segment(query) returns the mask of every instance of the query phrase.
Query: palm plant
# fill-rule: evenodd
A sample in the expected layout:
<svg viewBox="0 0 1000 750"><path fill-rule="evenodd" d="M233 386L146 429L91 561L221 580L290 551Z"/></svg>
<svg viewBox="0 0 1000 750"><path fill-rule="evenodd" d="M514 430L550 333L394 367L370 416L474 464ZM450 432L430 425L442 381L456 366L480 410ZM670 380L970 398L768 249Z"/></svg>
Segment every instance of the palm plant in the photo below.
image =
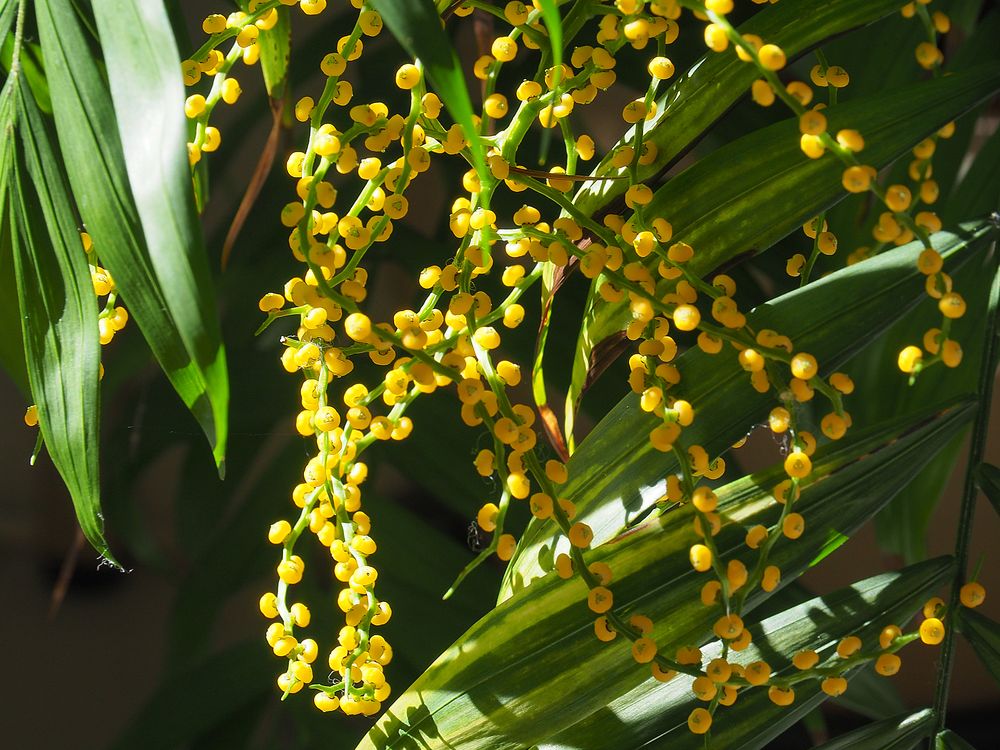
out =
<svg viewBox="0 0 1000 750"><path fill-rule="evenodd" d="M164 680L115 747L244 746L254 738L293 731L296 746L379 748L761 748L835 699L874 720L825 747L967 746L946 724L957 631L998 677L1000 625L976 610L987 596L969 546L980 491L1000 510L1000 471L984 462L995 368L1000 135L981 136L1000 84L995 40L1000 13L972 0L753 0L539 0L524 2L400 0L254 0L200 18L202 42L190 41L180 5L147 0L2 0L0 31L8 39L1 113L0 241L5 327L1 364L30 400L25 419L67 486L83 536L106 561L159 567L177 579ZM172 504L183 571L173 570L131 501L137 475L178 442L190 447ZM881 544L907 561L833 592L812 593L797 581L874 519ZM888 685L909 650L941 648L935 692L920 711L903 712ZM267 642L210 648L221 606L258 586ZM968 452L953 554L928 560L923 540L946 480ZM163 428L181 419L164 383L151 377L139 335L204 435ZM137 440L130 416L137 381L152 391ZM276 696L283 718L275 726L246 719Z"/></svg>

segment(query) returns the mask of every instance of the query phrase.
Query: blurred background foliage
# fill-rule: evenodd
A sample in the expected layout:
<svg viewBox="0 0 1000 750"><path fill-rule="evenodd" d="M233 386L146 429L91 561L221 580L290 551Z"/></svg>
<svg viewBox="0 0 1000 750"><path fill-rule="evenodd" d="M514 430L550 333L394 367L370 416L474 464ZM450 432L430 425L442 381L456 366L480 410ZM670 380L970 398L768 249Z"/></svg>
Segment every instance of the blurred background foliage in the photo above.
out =
<svg viewBox="0 0 1000 750"><path fill-rule="evenodd" d="M238 106L218 111L224 145L200 174L206 181L205 238L217 285L232 388L227 478L220 482L200 431L157 368L137 331L128 329L105 353L102 438L104 510L111 546L130 574L95 568L94 552L80 544L66 493L48 462L28 472L33 435L18 425L25 404L14 380L4 380L0 411L9 447L0 457L7 485L0 564L12 604L3 620L7 682L5 743L17 748L351 748L367 729L368 721L319 714L306 699L278 703L271 656L265 646L255 600L270 584L275 560L264 531L284 507L308 451L293 428L298 389L278 364L280 323L256 338L258 297L297 271L276 213L292 191L280 167L302 135L283 126L277 158L223 271L219 267L224 240L272 125L266 93L255 69L239 75L245 93ZM397 614L384 630L395 651L392 681L398 693L494 603L502 569L496 560L476 570L448 603L440 596L482 543L473 524L475 510L496 492L471 464L485 437L461 424L453 400L443 395L414 404L414 439L371 449L369 503L375 510L380 549L380 590ZM950 549L956 493L952 484L961 436L933 462L915 469L905 491L835 559L806 579L806 586L820 592L855 580L869 572ZM458 160L438 160L411 197L410 218L395 229L395 253L373 252L369 303L379 317L417 296L416 273L448 247L447 210L461 180ZM982 213L997 204L1000 145L995 101L966 115L934 160L945 224ZM891 17L825 45L826 56L851 70L847 101L922 78L910 52L921 30ZM780 741L782 747L809 747L833 729L859 724L857 709L918 703L933 687L932 653L913 655L913 679L852 689L850 699L811 715ZM896 387L848 402L856 422L871 423L971 389L977 369L968 366L957 373L936 367L911 388ZM993 745L999 694L981 666L965 650L960 654L952 726L981 748ZM562 404L587 285L577 273L560 290L546 356L549 403ZM294 15L289 86L291 100L321 88L318 66L348 11L346 2L314 23ZM951 63L1000 58L1000 8L982 0L941 0L956 26L948 44L965 46ZM785 261L805 243L797 231L766 252L727 270L738 281L740 309L748 309L799 284L784 273ZM744 97L671 170L677 172L739 136L785 117L778 107L762 109ZM938 314L929 303L852 362L850 372L864 393L902 345L917 339ZM392 108L403 99L389 82L406 55L387 33L370 42L351 74L355 90L385 92ZM619 64L619 81L628 84L580 115L601 148L618 140L620 105L645 89L644 65ZM864 194L843 200L828 216L843 251L833 258L821 257L816 275L838 268L850 250L868 242L870 204ZM579 439L626 391L627 364L619 358L587 392L579 421ZM225 1L168 1L181 54L194 48L204 13L230 10ZM26 73L42 108L46 100L43 62L36 31L29 27ZM969 263L956 280L973 309L985 299L990 280ZM754 470L778 455L772 438L755 434L738 459ZM503 338L512 360L530 362L536 335L527 325ZM705 53L701 36L688 31L670 49L679 70ZM454 40L463 60L478 56L477 19L467 19ZM1000 531L995 515L980 513L973 550L978 555ZM956 327L971 362L982 322L969 315ZM331 598L331 583L311 576L301 586L308 601ZM317 632L335 632L334 612L314 606ZM545 154L545 137L535 129L521 152ZM507 192L497 215L511 212L521 201ZM998 575L987 566L983 582L1000 592ZM537 319L538 300L527 295L528 319ZM513 528L527 521L524 507L514 507ZM1000 596L987 603L986 614L1000 613ZM736 23L757 7L741 2ZM803 59L794 66L804 78L811 63ZM979 155L974 162L962 159L970 147Z"/></svg>

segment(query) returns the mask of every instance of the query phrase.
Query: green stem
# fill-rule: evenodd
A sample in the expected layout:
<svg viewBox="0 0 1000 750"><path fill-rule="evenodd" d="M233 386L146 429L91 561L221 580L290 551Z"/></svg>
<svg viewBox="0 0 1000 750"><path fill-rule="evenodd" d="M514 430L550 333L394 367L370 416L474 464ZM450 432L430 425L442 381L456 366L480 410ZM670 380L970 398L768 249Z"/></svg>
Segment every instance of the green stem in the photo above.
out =
<svg viewBox="0 0 1000 750"><path fill-rule="evenodd" d="M819 244L826 216L826 211L819 213L816 223L816 233L812 250L805 267L801 274L800 283L800 287L807 285L812 271L819 254Z"/></svg>
<svg viewBox="0 0 1000 750"><path fill-rule="evenodd" d="M995 251L992 263L993 282L987 308L988 314L978 391L980 399L974 425L965 477L955 548L956 569L947 612L956 613L960 606L960 587L966 579L966 574L977 493L974 470L983 461L986 443L989 433L990 411L996 365L997 347L997 306L1000 299L1000 275L998 271L999 252ZM948 626L942 648L941 661L935 693L934 708L936 720L935 735L944 730L951 678L954 666L955 634L955 625L952 621Z"/></svg>

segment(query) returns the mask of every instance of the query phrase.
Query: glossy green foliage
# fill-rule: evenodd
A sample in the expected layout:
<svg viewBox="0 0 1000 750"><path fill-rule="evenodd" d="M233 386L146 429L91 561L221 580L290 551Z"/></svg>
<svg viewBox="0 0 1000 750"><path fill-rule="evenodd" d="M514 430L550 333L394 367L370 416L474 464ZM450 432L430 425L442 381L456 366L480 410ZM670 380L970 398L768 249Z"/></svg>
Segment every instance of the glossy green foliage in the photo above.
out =
<svg viewBox="0 0 1000 750"><path fill-rule="evenodd" d="M683 241L695 248L695 255L684 267L698 278L744 255L758 254L845 196L841 181L844 165L831 155L815 160L805 157L798 145L798 122L795 118L751 133L723 147L667 182L644 210L665 217L673 226L673 241ZM931 133L996 91L1000 84L1000 65L986 65L948 78L928 81L832 107L826 112L831 133L850 126L865 134L864 162L880 169ZM610 303L599 297L594 282L581 328L567 400L567 416L571 417L580 399L595 346L624 329L630 319L628 300ZM660 281L661 292L667 290L667 282ZM673 127L668 119L663 127Z"/></svg>
<svg viewBox="0 0 1000 750"><path fill-rule="evenodd" d="M133 156L131 176L116 126L116 113L112 96L97 60L91 54L85 30L75 10L66 3L41 0L35 6L53 88L53 103L60 148L78 209L104 266L110 270L131 314L178 394L199 420L221 462L225 448L225 426L228 395L220 332L214 314L214 292L191 204L145 188L150 174L158 174L160 162L176 172L178 159L167 156L164 149L152 146L159 135L150 132L149 124L131 123L139 132L130 132L131 150L142 149L143 159L138 164ZM176 119L167 109L178 104L175 98L156 103L168 123ZM144 223L133 195L139 195L146 218ZM133 87L143 86L137 75ZM138 189L129 183L138 180Z"/></svg>
<svg viewBox="0 0 1000 750"><path fill-rule="evenodd" d="M915 266L921 243L912 243L908 247L849 267L801 289L762 305L748 316L751 326L785 331L799 350L813 354L827 374L878 336L889 325L924 299L923 278ZM664 492L664 476L678 469L675 456L655 451L647 437L656 420L641 410L634 394L622 400L582 443L568 465L570 480L560 491L575 502L579 519L592 526L597 544L611 538L656 501ZM711 456L718 455L762 420L773 405L771 396L755 392L736 360L736 352L727 347L721 355L709 355L694 347L677 360L684 378L675 391L677 397L699 405L699 415L688 431L690 441L704 446ZM551 521L531 520L508 571L501 592L501 600L542 573L555 555L550 542L556 525ZM987 249L997 231L990 222L984 221L935 235L935 243L953 270Z"/></svg>
<svg viewBox="0 0 1000 750"><path fill-rule="evenodd" d="M80 247L66 180L44 121L25 79L12 73L0 94L0 119L6 131L0 161L6 168L0 203L10 235L26 367L31 393L37 406L41 433L53 462L68 487L82 532L102 557L115 562L103 534L97 452L90 449L98 431L100 404L98 388L99 348L96 306L86 260Z"/></svg>
<svg viewBox="0 0 1000 750"><path fill-rule="evenodd" d="M817 750L907 750L914 747L932 731L934 716L932 710L924 710L895 716L862 727L821 745Z"/></svg>
<svg viewBox="0 0 1000 750"><path fill-rule="evenodd" d="M924 598L945 580L953 568L949 559L944 558L864 580L825 596L811 599L751 626L752 645L738 655L739 663L748 664L762 659L770 665L777 680L798 672L785 655L809 649L819 652L822 667L836 662L835 643L847 635L857 635L867 644L875 643L885 622L905 622L912 616ZM651 679L568 729L540 744L540 750L601 750L643 748L703 748L704 739L689 732L686 717L699 703L691 693L691 677L678 676L666 684ZM790 707L776 707L768 698L766 688L747 688L734 705L718 709L710 738L714 746L735 750L761 749L826 699L816 680L795 684L796 702ZM931 732L933 714L928 710L879 722L823 746L827 750L846 748L907 750ZM717 641L702 649L704 659L720 658L722 645ZM862 671L872 672L870 665L847 672L851 686Z"/></svg>
<svg viewBox="0 0 1000 750"><path fill-rule="evenodd" d="M484 617L436 661L385 714L360 748L406 747L417 738L428 748L518 748L548 739L641 685L647 678L627 654L628 643L602 644L592 635L592 617L584 600L584 586L578 579L563 580L553 572L515 595ZM896 471L934 455L940 444L970 417L970 405L961 403L904 424L889 424L855 434L817 453L812 477L795 506L810 520L806 532L797 542L775 546L770 560L782 569L784 582L796 577L834 539L851 533L893 496ZM615 608L625 616L638 611L652 619L655 627L650 635L665 655L686 644L703 644L711 638L711 624L720 612L707 611L698 599L703 578L691 568L685 551L697 539L691 527L693 511L690 506L670 511L593 550L587 562L604 561L614 570ZM744 529L757 523L773 526L780 511L769 492L785 476L780 466L731 483L719 490L719 512L730 521L715 539L721 560L745 553ZM744 612L752 611L767 596L758 590L750 594ZM948 564L940 564L931 579L941 581ZM571 695L559 686L574 685ZM516 644L532 644L526 652ZM919 589L926 593L924 574ZM587 679L596 672L602 680Z"/></svg>
<svg viewBox="0 0 1000 750"><path fill-rule="evenodd" d="M173 349L167 372L182 371L184 381L195 381L184 386L181 394L207 434L220 473L224 472L229 384L224 352L215 307L215 295L194 202L186 146L186 125L183 108L185 96L180 70L180 59L162 2L95 0L94 11L102 42L117 130L133 198L149 255L149 273L157 280L183 349Z"/></svg>

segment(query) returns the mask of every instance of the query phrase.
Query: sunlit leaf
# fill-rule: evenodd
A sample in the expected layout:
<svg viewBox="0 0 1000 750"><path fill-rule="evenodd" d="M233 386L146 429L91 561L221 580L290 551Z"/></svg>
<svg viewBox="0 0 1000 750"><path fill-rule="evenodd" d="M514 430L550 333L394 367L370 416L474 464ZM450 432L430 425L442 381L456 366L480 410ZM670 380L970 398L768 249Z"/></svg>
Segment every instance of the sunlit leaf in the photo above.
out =
<svg viewBox="0 0 1000 750"><path fill-rule="evenodd" d="M636 667L624 638L607 647L593 637L593 615L585 603L585 588L579 579L564 580L554 572L521 591L486 615L436 661L388 711L360 748L406 747L418 737L425 750L453 746L505 750L538 744L645 683L647 672ZM832 533L851 533L888 501L898 486L895 473L934 454L941 442L969 419L972 409L966 402L906 423L897 422L857 433L816 452L813 477L795 505L809 521L805 533L796 542L774 546L770 560L782 569L784 583L793 580ZM651 520L590 552L588 562L606 562L614 572L615 610L625 617L638 611L655 623L650 635L663 653L672 653L681 645L711 641L712 613L698 600L703 578L691 568L686 551L696 538L691 526L693 511L688 505ZM785 475L780 465L718 489L720 514L729 521L715 539L720 559L746 555L745 528L756 523L773 525L781 512L769 492ZM920 590L944 579L951 564L939 560L915 579ZM744 613L750 613L766 596L758 589L749 595Z"/></svg>
<svg viewBox="0 0 1000 750"><path fill-rule="evenodd" d="M826 375L880 334L889 325L925 298L923 275L916 269L916 259L923 246L918 241L888 254L849 267L759 307L747 317L754 329L771 328L790 336L800 351L811 352ZM648 435L656 419L640 410L637 396L629 395L616 405L581 444L569 464L569 480L559 491L575 503L578 519L592 526L597 544L614 536L663 495L666 474L679 470L674 455L657 452L649 443ZM736 360L736 352L727 346L721 355L709 355L694 347L679 358L678 367L685 376L672 393L696 406L700 415L687 430L690 442L700 444L715 457L743 436L773 408L773 397L755 392ZM549 541L556 528L554 522L532 520L520 541L501 590L501 599L544 572L541 561L550 557ZM934 244L948 259L949 273L988 247L997 230L987 221L964 226L954 234L946 232L935 235ZM889 362L888 377L899 377Z"/></svg>
<svg viewBox="0 0 1000 750"><path fill-rule="evenodd" d="M753 132L716 151L678 175L657 191L645 211L665 217L673 226L673 241L683 241L695 248L695 256L684 265L687 271L699 277L743 255L759 253L846 195L840 181L845 166L830 154L814 161L800 151L798 121L794 118ZM994 92L1000 85L1000 65L984 65L965 72L844 103L826 110L830 132L852 127L865 134L864 162L878 168L885 165L935 130ZM630 319L629 300L606 303L593 286L575 354L567 411L576 408L593 348L604 339L625 328ZM658 294L667 290L666 282L660 282Z"/></svg>
<svg viewBox="0 0 1000 750"><path fill-rule="evenodd" d="M15 103L17 143L12 146L9 126L6 146L14 150L6 210L8 212L26 363L32 397L38 407L39 425L48 453L69 490L82 532L102 556L116 565L104 536L100 505L99 470L97 439L100 409L98 374L100 360L96 301L85 256L80 245L67 186L43 118L23 77L11 74L0 98Z"/></svg>
<svg viewBox="0 0 1000 750"><path fill-rule="evenodd" d="M944 582L952 567L947 557L892 573L877 575L825 596L815 598L749 627L754 639L751 646L736 656L741 665L763 659L780 678L797 672L787 656L806 649L817 650L823 663L832 658L838 640L852 634L871 644L887 622L906 622L929 594ZM703 748L704 739L691 733L686 724L688 713L700 704L691 693L691 678L680 676L665 684L650 678L638 687L567 730L540 744L540 750L597 750L601 748ZM763 688L744 692L733 707L719 707L712 729L712 746L734 750L754 750L762 748L826 699L817 680L795 685L796 702L790 707L776 707ZM929 710L872 724L821 746L825 750L857 747L872 750L907 750L932 731L934 715ZM717 641L702 649L705 660L721 657L721 645ZM851 693L859 672L872 673L871 666L848 674Z"/></svg>
<svg viewBox="0 0 1000 750"><path fill-rule="evenodd" d="M186 126L183 108L185 97L179 58L162 0L95 0L93 5L107 67L112 103L128 179L149 254L150 272L158 282L172 322L183 343L186 357L178 362L179 351L171 351L168 370L189 379L188 366L204 380L203 386L184 385L182 395L209 438L220 472L224 471L229 386L224 352L215 310L215 295L193 197L186 145ZM108 125L108 112L96 102L87 110L94 124ZM114 170L101 181L114 185L121 165L108 160L106 169ZM82 92L94 95L97 89L90 83ZM114 147L105 144L104 154L115 155ZM141 303L139 299L126 299L131 304ZM116 209L105 215L112 218Z"/></svg>
<svg viewBox="0 0 1000 750"><path fill-rule="evenodd" d="M145 240L118 135L111 97L97 61L93 58L76 12L67 3L38 0L36 11L43 45L47 53L57 128L74 197L103 264L111 271L125 304L181 398L200 421L210 439L216 436L217 410L208 408L211 401L226 402L224 365L199 355L199 350L222 352L209 280L203 275L201 293L196 287L199 275L207 274L203 258L196 259L181 251L187 246L166 244L171 238L159 228L158 255L170 255L158 264ZM173 208L160 202L166 196L148 196L148 210ZM198 235L193 229L186 240L179 234L172 238L176 243L187 242ZM184 301L193 307L180 309ZM202 296L192 303L192 295Z"/></svg>

